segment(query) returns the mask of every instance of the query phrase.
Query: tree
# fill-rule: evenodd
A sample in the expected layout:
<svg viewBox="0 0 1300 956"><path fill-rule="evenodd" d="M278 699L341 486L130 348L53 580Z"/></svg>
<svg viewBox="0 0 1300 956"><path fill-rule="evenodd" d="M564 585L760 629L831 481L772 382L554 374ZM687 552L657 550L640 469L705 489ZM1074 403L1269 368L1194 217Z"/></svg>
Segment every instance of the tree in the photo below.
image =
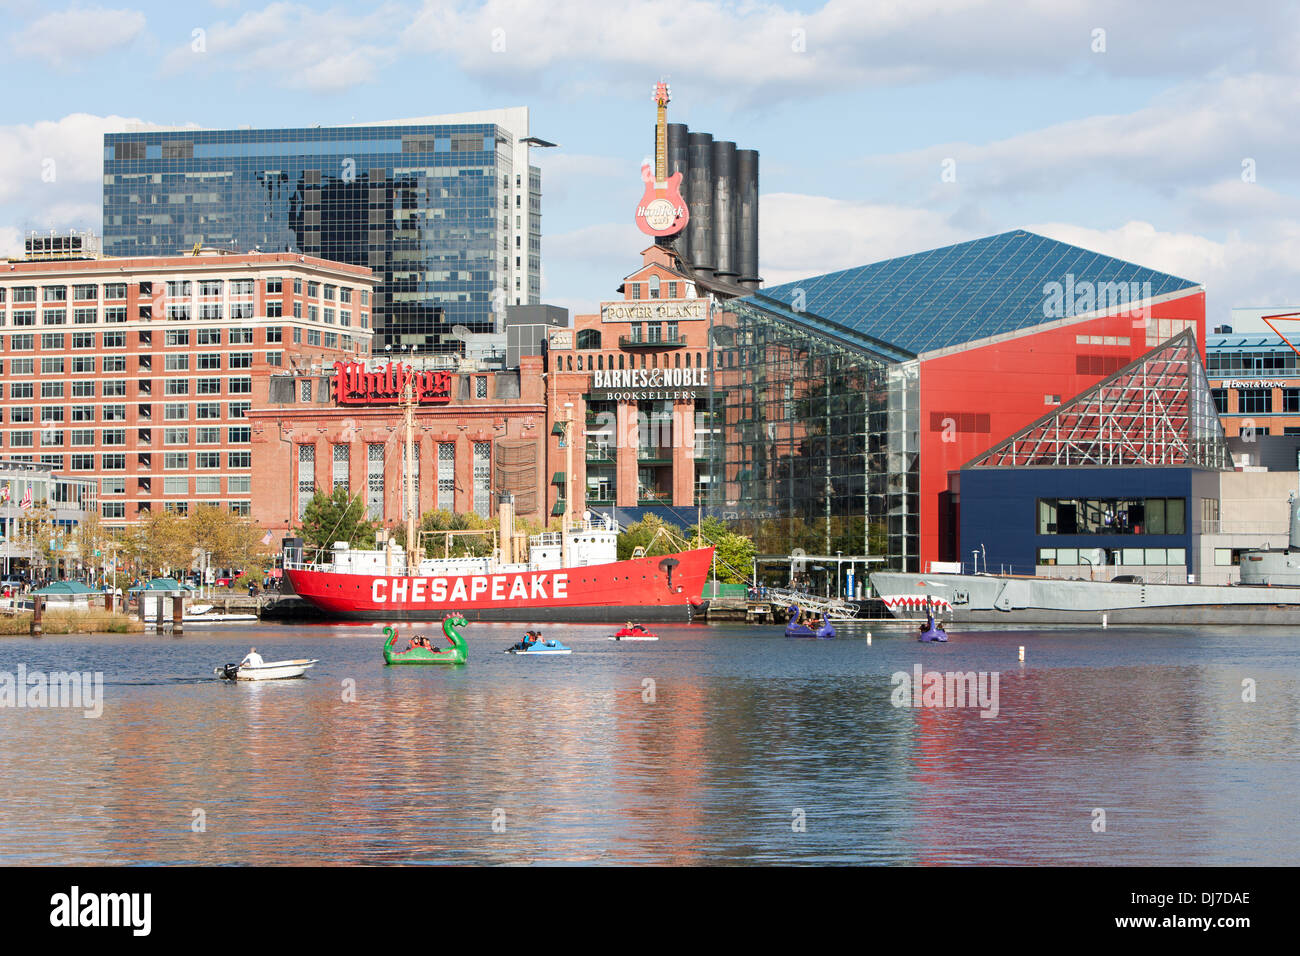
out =
<svg viewBox="0 0 1300 956"><path fill-rule="evenodd" d="M262 541L264 534L261 528L249 519L211 504L198 504L186 520L186 535L193 548L209 554L209 567L242 569L247 572L260 574L270 563L271 554Z"/></svg>
<svg viewBox="0 0 1300 956"><path fill-rule="evenodd" d="M755 544L748 536L732 531L726 523L716 518L705 518L702 523L687 530L687 539L693 541L698 536L707 544L715 546L715 568L717 579L724 583L740 584L749 581L753 566L753 560L757 552Z"/></svg>
<svg viewBox="0 0 1300 956"><path fill-rule="evenodd" d="M344 488L338 487L328 494L318 490L306 507L300 526L297 530L308 548L329 548L337 541L346 541L354 547L373 547L378 522L367 520L364 501L360 494L353 496Z"/></svg>
<svg viewBox="0 0 1300 956"><path fill-rule="evenodd" d="M190 542L185 520L172 511L150 511L147 517L128 532L126 551L136 565L147 573L171 572L175 569L188 567L193 561L193 547Z"/></svg>
<svg viewBox="0 0 1300 956"><path fill-rule="evenodd" d="M619 560L629 560L637 547L646 548L646 556L671 553L680 549L682 533L679 527L666 522L652 513L648 513L641 520L628 525L626 529L617 536L617 556Z"/></svg>

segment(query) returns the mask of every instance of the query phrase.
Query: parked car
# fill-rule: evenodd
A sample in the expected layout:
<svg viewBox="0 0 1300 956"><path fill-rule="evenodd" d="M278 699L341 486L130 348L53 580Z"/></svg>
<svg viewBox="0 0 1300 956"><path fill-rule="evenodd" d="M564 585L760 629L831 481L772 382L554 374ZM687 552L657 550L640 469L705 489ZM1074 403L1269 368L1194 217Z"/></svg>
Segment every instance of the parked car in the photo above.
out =
<svg viewBox="0 0 1300 956"><path fill-rule="evenodd" d="M215 579L216 586L229 588L233 588L240 579L247 573L241 570L233 573L227 572Z"/></svg>

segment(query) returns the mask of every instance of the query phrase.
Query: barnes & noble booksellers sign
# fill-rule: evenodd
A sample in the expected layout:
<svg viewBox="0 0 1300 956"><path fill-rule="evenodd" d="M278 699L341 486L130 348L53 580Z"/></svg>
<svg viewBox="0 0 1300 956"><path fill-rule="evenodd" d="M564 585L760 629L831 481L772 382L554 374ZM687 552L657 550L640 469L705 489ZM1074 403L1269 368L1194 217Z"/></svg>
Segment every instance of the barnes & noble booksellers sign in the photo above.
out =
<svg viewBox="0 0 1300 956"><path fill-rule="evenodd" d="M662 400L695 399L705 397L708 389L708 370L704 368L654 368L650 369L598 370L591 372L590 400L605 401Z"/></svg>

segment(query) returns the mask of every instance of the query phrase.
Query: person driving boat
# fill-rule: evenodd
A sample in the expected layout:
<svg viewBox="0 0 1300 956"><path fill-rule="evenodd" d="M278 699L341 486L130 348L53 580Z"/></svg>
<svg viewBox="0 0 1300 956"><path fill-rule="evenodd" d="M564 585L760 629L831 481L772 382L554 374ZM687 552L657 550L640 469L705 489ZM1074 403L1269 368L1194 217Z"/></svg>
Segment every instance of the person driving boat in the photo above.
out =
<svg viewBox="0 0 1300 956"><path fill-rule="evenodd" d="M257 653L255 647L251 647L249 652L241 662L240 666L247 665L253 667L258 667L263 666L264 662L263 658Z"/></svg>

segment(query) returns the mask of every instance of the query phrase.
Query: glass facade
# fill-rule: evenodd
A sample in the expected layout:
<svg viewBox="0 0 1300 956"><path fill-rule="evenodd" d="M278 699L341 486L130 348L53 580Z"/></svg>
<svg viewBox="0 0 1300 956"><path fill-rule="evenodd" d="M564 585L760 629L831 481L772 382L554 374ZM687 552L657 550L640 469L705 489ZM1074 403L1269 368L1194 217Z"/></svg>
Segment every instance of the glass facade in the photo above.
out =
<svg viewBox="0 0 1300 956"><path fill-rule="evenodd" d="M540 302L540 171L527 165L527 112L500 111L513 125L490 122L267 130L189 130L107 134L104 146L103 247L108 256L184 254L197 244L241 251L295 252L372 268L380 280L373 303L351 303L354 314L371 306L376 347L404 345L455 350L460 344L445 337L458 324L477 332L494 331L501 306Z"/></svg>
<svg viewBox="0 0 1300 956"><path fill-rule="evenodd" d="M705 430L708 468L697 477L697 491L711 514L736 523L754 538L760 553L785 553L796 547L807 553L881 556L888 567L916 569L918 562L919 506L919 381L916 361L897 362L794 322L749 300L736 300L714 319L711 379L715 383L708 415L698 426Z"/></svg>

